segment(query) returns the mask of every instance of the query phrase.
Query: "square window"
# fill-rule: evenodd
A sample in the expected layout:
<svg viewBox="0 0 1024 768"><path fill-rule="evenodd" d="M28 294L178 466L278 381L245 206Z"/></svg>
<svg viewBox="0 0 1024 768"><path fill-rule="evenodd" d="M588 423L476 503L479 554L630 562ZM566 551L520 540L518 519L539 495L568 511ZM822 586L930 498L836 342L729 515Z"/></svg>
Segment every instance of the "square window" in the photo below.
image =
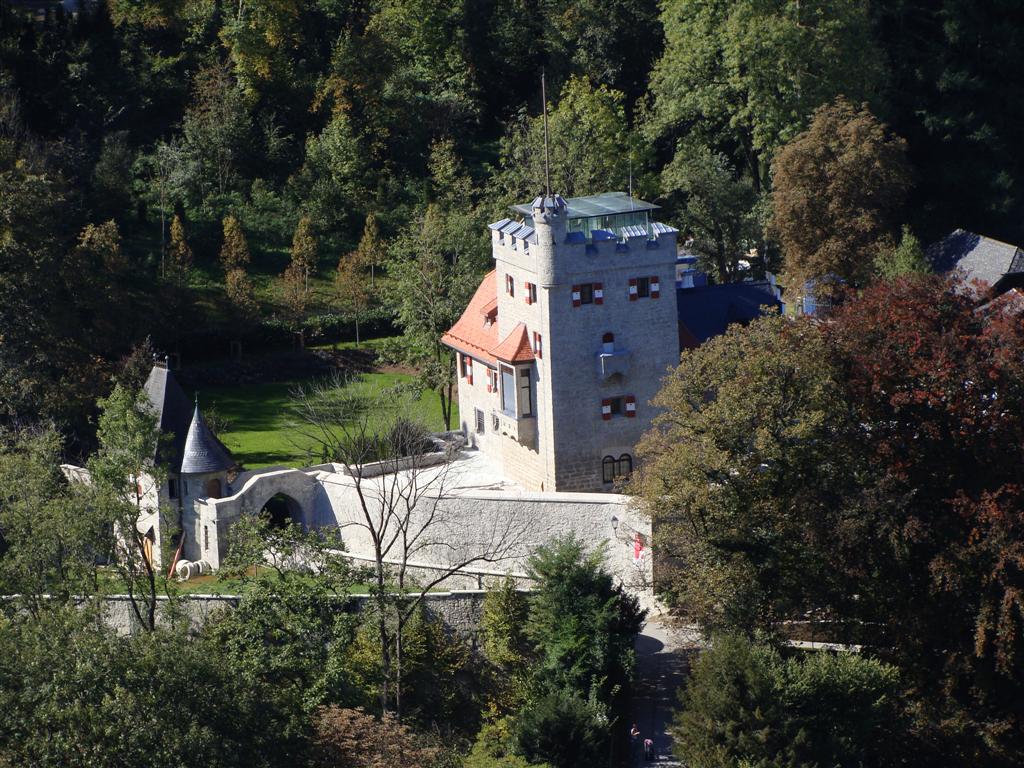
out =
<svg viewBox="0 0 1024 768"><path fill-rule="evenodd" d="M641 298L650 297L650 277L641 277L636 279L637 296Z"/></svg>
<svg viewBox="0 0 1024 768"><path fill-rule="evenodd" d="M611 410L611 415L621 415L623 412L623 397L614 397L609 399Z"/></svg>
<svg viewBox="0 0 1024 768"><path fill-rule="evenodd" d="M532 415L532 381L530 369L520 369L520 416L528 417Z"/></svg>
<svg viewBox="0 0 1024 768"><path fill-rule="evenodd" d="M536 284L529 283L527 284L528 296L528 303L537 303L537 288Z"/></svg>
<svg viewBox="0 0 1024 768"><path fill-rule="evenodd" d="M592 304L594 299L593 290L593 283L589 284L584 284L580 285L580 304Z"/></svg>

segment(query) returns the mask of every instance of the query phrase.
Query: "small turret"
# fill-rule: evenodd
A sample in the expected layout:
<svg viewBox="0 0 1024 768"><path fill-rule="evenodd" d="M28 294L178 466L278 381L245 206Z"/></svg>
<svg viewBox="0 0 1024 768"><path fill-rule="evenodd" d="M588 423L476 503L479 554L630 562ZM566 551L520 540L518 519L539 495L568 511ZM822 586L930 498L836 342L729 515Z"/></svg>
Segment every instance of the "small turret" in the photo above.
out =
<svg viewBox="0 0 1024 768"><path fill-rule="evenodd" d="M533 225L537 236L536 255L538 276L542 286L551 286L556 284L555 254L557 246L565 242L568 222L567 212L568 207L564 198L557 194L549 197L539 195L532 204Z"/></svg>
<svg viewBox="0 0 1024 768"><path fill-rule="evenodd" d="M195 409L184 446L181 469L181 478L188 488L187 495L193 497L220 497L226 484L227 474L235 465L234 460L208 427L196 401Z"/></svg>

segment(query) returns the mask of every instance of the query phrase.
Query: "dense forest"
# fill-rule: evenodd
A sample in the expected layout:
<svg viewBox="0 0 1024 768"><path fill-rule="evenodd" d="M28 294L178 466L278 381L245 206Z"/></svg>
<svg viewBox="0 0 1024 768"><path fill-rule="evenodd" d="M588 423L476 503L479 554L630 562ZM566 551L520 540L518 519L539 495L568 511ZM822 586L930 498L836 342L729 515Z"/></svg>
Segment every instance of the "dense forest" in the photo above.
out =
<svg viewBox="0 0 1024 768"><path fill-rule="evenodd" d="M225 4L218 0L113 0L85 4L75 13L0 2L0 420L54 418L76 442L89 443L88 418L127 355L146 341L187 361L351 332L355 322L422 330L418 363L431 362L430 334L462 306L488 261L484 223L542 190L541 73L547 75L553 186L566 196L628 187L664 207L661 216L685 231L717 280L735 279L780 265L778 238L767 225L775 155L807 127L815 110L843 95L906 140L909 187L891 218L927 241L958 226L1015 242L1023 236L1021 117L1024 101L1024 7L1019 3L828 0L666 0L573 0L569 2L382 0L372 2L268 0ZM415 305L427 294L446 298L425 310Z"/></svg>

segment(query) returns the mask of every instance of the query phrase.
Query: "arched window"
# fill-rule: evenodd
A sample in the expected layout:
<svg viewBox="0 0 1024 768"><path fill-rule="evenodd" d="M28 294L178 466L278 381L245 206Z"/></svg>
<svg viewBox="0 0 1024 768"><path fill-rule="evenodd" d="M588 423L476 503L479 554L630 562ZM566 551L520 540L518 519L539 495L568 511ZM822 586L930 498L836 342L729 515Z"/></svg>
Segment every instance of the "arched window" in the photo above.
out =
<svg viewBox="0 0 1024 768"><path fill-rule="evenodd" d="M616 469L615 473L616 477L628 477L631 473L633 468L631 455L623 453L619 458L616 464Z"/></svg>
<svg viewBox="0 0 1024 768"><path fill-rule="evenodd" d="M605 456L602 460L602 479L604 483L612 483L615 478L616 460L611 456Z"/></svg>
<svg viewBox="0 0 1024 768"><path fill-rule="evenodd" d="M614 334L610 332L605 332L602 337L603 352L606 354L611 354L614 350Z"/></svg>

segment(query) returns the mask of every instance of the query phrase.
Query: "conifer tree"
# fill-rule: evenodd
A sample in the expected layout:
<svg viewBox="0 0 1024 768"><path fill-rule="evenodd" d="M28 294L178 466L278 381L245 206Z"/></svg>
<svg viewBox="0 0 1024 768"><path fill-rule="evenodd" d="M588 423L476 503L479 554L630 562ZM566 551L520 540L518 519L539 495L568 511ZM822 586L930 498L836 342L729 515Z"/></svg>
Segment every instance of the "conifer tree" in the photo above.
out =
<svg viewBox="0 0 1024 768"><path fill-rule="evenodd" d="M251 257L245 236L240 223L235 216L229 215L223 219L224 238L220 253L220 260L225 272L225 292L231 305L233 316L231 320L232 334L236 337L233 346L237 345L234 355L241 355L241 344L238 340L243 326L254 319L258 308L254 288L245 268Z"/></svg>
<svg viewBox="0 0 1024 768"><path fill-rule="evenodd" d="M237 314L244 319L252 319L256 312L258 306L253 285L246 271L239 267L226 272L226 294Z"/></svg>
<svg viewBox="0 0 1024 768"><path fill-rule="evenodd" d="M167 277L173 282L182 284L187 282L189 273L193 264L193 253L186 239L183 223L180 216L175 214L171 224L170 233L170 243L168 251L169 259Z"/></svg>
<svg viewBox="0 0 1024 768"><path fill-rule="evenodd" d="M291 250L292 264L300 271L303 277L303 292L308 293L310 275L316 271L318 244L313 231L311 218L306 215L301 217L295 230Z"/></svg>
<svg viewBox="0 0 1024 768"><path fill-rule="evenodd" d="M223 219L223 230L224 238L220 253L220 261L226 273L236 268L242 268L250 262L250 254L246 239L240 223L235 216L229 215Z"/></svg>
<svg viewBox="0 0 1024 768"><path fill-rule="evenodd" d="M357 248L358 260L363 269L370 269L370 285L373 289L375 282L375 272L376 266L384 261L386 254L386 250L381 238L379 225L375 214L371 211L366 218L362 235Z"/></svg>

